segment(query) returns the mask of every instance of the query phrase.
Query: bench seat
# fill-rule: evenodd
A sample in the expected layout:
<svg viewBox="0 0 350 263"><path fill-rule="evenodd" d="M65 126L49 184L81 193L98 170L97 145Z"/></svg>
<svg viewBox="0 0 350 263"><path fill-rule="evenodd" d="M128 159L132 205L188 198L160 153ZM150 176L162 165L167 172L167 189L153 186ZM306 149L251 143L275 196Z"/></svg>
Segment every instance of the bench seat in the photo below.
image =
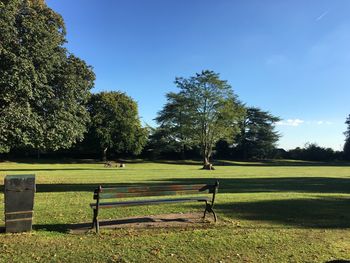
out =
<svg viewBox="0 0 350 263"><path fill-rule="evenodd" d="M158 199L138 200L130 201L110 202L99 203L99 208L109 208L127 206L151 205L153 204L168 203L188 202L193 201L206 202L210 201L210 198L206 197L190 197L186 198L182 198L162 199ZM90 203L90 207L93 209L96 209L96 203Z"/></svg>

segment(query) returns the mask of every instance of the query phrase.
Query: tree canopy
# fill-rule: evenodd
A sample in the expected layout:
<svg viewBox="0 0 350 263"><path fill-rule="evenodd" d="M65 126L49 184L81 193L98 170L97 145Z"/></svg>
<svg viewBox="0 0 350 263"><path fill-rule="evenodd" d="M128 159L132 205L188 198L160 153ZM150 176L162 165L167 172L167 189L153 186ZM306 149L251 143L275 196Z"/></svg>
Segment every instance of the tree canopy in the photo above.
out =
<svg viewBox="0 0 350 263"><path fill-rule="evenodd" d="M315 143L306 143L304 147L302 148L298 147L294 149L288 151L288 153L287 157L293 159L299 160L316 161L324 161L339 160L340 155L339 152L334 152L334 150L330 148L327 148L319 146Z"/></svg>
<svg viewBox="0 0 350 263"><path fill-rule="evenodd" d="M237 145L235 150L238 152L239 157L244 159L251 158L263 159L269 157L274 149L278 140L280 136L275 130L275 123L281 119L267 112L255 107L247 107L246 113L244 117L240 123L240 129L241 131L237 137L236 140Z"/></svg>
<svg viewBox="0 0 350 263"><path fill-rule="evenodd" d="M232 140L235 135L239 132L238 124L239 120L244 115L244 109L233 92L232 88L226 81L219 78L219 74L207 70L188 78L176 78L175 85L181 90L177 93L169 93L167 96L167 102L162 111L159 112L157 120L161 127L165 128L174 135L174 140L179 142L183 145L187 145L196 144L200 146L203 159L203 163L205 167L210 164L209 160L212 154L213 147L219 139L225 139Z"/></svg>
<svg viewBox="0 0 350 263"><path fill-rule="evenodd" d="M25 146L40 149L56 150L62 148L68 148L77 141L82 140L89 118L86 106L95 77L91 68L82 60L69 53L64 46L66 29L62 17L46 6L43 1L13 0L9 1L1 0L0 5L0 134L0 152L8 152L12 147Z"/></svg>
<svg viewBox="0 0 350 263"><path fill-rule="evenodd" d="M117 154L127 153L134 154L139 154L146 142L147 138L147 130L141 126L136 102L122 92L111 92L103 92L95 94L92 94L88 107L91 118L91 122L89 131L84 142L91 146L100 149L103 154L103 158L106 159L108 150L112 151Z"/></svg>
<svg viewBox="0 0 350 263"><path fill-rule="evenodd" d="M176 152L180 152L183 159L185 158L185 153L186 147L190 147L193 145L193 141L192 134L194 130L192 124L192 119L193 117L191 113L194 110L191 108L192 104L188 97L181 93L169 92L171 93L166 94L167 103L165 104L163 108L155 119L160 126L153 132L151 137L153 140L157 140L156 144L160 147L164 148L164 150L170 149Z"/></svg>

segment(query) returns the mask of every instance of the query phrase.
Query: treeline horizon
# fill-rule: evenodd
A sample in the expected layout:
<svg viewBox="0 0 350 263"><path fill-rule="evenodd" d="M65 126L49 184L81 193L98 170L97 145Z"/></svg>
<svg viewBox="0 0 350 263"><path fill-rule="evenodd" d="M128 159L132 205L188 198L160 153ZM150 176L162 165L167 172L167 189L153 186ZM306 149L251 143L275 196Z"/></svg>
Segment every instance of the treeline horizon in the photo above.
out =
<svg viewBox="0 0 350 263"><path fill-rule="evenodd" d="M244 158L224 141L219 141L215 147L212 160L217 161L221 160L240 161L260 161L278 159L283 159L307 161L321 161L325 162L332 161L349 161L350 159L345 156L343 151L336 151L330 148L319 146L316 143L306 144L302 147L298 147L291 149L275 148L270 155L265 158L258 158L254 157ZM42 151L39 156L36 149L26 149L22 148L14 149L8 153L4 153L0 154L0 161L22 159L78 159L76 160L90 159L98 161L104 161L101 152L96 151L84 152L83 153L79 147L73 147L69 149L63 149L56 151ZM139 155L131 154L117 154L112 152L109 154L107 159L111 161L116 161L134 159L140 159L152 161L163 160L175 161L180 160L201 160L200 148L187 150L185 153L185 159L181 152L163 152L165 153L155 155L147 145Z"/></svg>

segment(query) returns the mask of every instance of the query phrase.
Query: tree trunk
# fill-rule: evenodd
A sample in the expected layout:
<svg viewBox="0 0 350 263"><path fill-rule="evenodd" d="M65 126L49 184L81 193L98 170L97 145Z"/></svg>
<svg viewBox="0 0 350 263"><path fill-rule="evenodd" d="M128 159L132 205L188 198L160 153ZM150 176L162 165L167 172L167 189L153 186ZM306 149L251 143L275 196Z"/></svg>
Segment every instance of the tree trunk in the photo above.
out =
<svg viewBox="0 0 350 263"><path fill-rule="evenodd" d="M203 158L203 168L201 169L210 170L215 170L213 166L210 162L210 160L209 162L210 158L209 151L204 151Z"/></svg>
<svg viewBox="0 0 350 263"><path fill-rule="evenodd" d="M210 164L209 159L209 157L205 155L203 159L203 165L207 165Z"/></svg>
<svg viewBox="0 0 350 263"><path fill-rule="evenodd" d="M37 149L37 159L39 160L41 156L41 152L40 149Z"/></svg>
<svg viewBox="0 0 350 263"><path fill-rule="evenodd" d="M106 147L105 149L104 147L103 154L103 161L106 162L107 160L107 153L108 147Z"/></svg>

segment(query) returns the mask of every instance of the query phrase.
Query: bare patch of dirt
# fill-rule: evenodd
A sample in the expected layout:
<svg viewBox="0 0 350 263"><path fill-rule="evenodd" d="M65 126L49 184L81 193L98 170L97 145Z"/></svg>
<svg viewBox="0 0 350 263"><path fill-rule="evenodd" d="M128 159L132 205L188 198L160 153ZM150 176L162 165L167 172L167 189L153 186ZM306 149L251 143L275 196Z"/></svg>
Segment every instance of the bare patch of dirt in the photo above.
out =
<svg viewBox="0 0 350 263"><path fill-rule="evenodd" d="M204 221L202 217L204 213L185 213L181 214L177 213L175 214L169 214L153 215L142 217L134 217L124 218L113 220L106 220L100 221L100 229L110 229L133 228L171 228L178 227L183 228L191 226L193 227L198 226L198 227L203 226L210 224L213 220L209 214ZM82 224L70 225L69 232L74 234L85 233L89 231L94 231L91 228L91 223L84 223Z"/></svg>

